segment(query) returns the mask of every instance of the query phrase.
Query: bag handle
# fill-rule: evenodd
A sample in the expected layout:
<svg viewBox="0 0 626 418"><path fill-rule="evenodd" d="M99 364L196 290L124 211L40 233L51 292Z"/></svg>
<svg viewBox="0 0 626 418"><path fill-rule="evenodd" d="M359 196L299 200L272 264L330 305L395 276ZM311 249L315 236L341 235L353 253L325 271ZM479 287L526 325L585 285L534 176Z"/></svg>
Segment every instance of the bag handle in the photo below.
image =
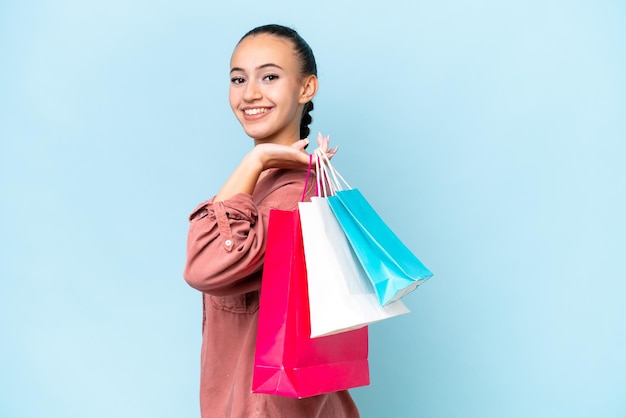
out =
<svg viewBox="0 0 626 418"><path fill-rule="evenodd" d="M316 149L315 153L316 175L316 187L319 192L321 189L321 197L327 197L329 193L327 189L327 182L323 180L327 179L325 168L321 162L321 161ZM329 187L331 187L330 193L333 194L332 185L329 184ZM320 194L318 192L318 197Z"/></svg>
<svg viewBox="0 0 626 418"><path fill-rule="evenodd" d="M325 154L320 150L316 150L316 179L318 190L322 190L321 197L326 197L335 195L337 188L333 178L329 175L327 167L321 156Z"/></svg>
<svg viewBox="0 0 626 418"><path fill-rule="evenodd" d="M307 170L306 178L305 182L301 199L301 202L304 202L308 185L309 180L312 166L313 154L309 154L309 162ZM319 192L318 188L316 183L316 194L314 195L318 196Z"/></svg>
<svg viewBox="0 0 626 418"><path fill-rule="evenodd" d="M316 162L316 167L319 165L321 169L317 171L323 171L325 179L328 183L331 189L331 195L333 195L338 191L343 191L345 186L347 190L353 189L352 188L345 179L336 169L331 163L329 158L325 153L316 148L315 153L317 157ZM318 182L320 181L318 172Z"/></svg>

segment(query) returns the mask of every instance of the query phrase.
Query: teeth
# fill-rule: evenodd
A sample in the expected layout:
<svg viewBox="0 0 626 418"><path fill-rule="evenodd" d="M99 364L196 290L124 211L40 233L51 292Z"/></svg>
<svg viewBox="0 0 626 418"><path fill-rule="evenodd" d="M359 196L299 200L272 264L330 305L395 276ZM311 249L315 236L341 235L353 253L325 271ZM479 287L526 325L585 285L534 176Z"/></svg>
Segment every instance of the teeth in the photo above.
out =
<svg viewBox="0 0 626 418"><path fill-rule="evenodd" d="M244 110L244 113L247 115L255 115L261 113L266 113L268 109L266 108L257 108L253 109L248 109Z"/></svg>

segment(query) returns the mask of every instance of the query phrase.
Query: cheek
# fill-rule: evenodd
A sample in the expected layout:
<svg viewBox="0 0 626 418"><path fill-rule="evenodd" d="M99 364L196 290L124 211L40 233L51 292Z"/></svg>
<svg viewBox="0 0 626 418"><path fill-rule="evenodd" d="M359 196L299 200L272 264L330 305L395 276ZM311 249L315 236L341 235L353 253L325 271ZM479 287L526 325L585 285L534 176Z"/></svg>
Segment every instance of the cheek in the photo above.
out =
<svg viewBox="0 0 626 418"><path fill-rule="evenodd" d="M233 111L233 112L237 113L237 109L239 104L238 95L237 91L230 87L229 92L229 102L230 106Z"/></svg>

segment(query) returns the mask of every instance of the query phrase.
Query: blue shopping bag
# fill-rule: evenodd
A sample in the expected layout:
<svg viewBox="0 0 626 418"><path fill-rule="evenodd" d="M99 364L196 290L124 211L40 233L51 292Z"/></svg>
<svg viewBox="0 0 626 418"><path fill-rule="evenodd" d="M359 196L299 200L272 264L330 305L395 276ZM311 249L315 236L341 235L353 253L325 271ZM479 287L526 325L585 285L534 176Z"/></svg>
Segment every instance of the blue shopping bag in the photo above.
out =
<svg viewBox="0 0 626 418"><path fill-rule="evenodd" d="M358 189L352 189L332 166L329 161L322 156L326 180L331 183L331 187L335 192L326 199L341 226L350 244L373 285L381 305L385 305L401 298L414 290L433 275L396 235L373 208ZM343 191L339 180L340 178L349 189Z"/></svg>

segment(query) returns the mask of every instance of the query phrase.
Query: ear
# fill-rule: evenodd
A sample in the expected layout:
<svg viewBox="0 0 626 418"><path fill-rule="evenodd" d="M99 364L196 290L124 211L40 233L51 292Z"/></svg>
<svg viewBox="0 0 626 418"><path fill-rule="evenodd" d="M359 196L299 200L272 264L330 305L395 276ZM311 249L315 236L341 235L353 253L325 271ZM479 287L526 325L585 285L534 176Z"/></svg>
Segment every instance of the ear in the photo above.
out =
<svg viewBox="0 0 626 418"><path fill-rule="evenodd" d="M318 78L314 75L307 75L303 80L301 86L301 92L299 100L299 104L304 104L312 100L316 94L318 89Z"/></svg>

